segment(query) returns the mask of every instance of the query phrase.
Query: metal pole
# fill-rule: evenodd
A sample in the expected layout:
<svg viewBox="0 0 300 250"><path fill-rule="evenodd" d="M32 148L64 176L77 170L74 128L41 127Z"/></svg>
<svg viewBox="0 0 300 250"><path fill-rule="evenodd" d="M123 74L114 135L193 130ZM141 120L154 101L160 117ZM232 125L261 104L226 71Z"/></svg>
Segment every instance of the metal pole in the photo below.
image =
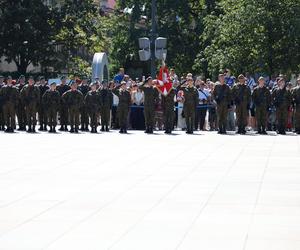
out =
<svg viewBox="0 0 300 250"><path fill-rule="evenodd" d="M151 74L152 78L154 78L156 77L156 73L155 56L155 42L157 30L156 15L157 9L156 0L152 0L152 7L151 18L152 22L151 35Z"/></svg>

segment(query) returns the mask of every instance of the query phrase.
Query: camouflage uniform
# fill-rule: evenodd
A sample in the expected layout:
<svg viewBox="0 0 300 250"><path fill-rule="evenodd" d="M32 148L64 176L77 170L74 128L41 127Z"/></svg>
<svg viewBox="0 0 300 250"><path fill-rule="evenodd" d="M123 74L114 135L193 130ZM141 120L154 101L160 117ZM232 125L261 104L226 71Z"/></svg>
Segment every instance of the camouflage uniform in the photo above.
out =
<svg viewBox="0 0 300 250"><path fill-rule="evenodd" d="M119 98L119 102L117 111L120 128L120 133L127 133L127 123L129 107L131 103L131 97L130 93L126 90L118 89L123 85L120 85L111 91Z"/></svg>
<svg viewBox="0 0 300 250"><path fill-rule="evenodd" d="M195 118L197 106L199 103L199 96L197 88L193 86L191 87L187 86L187 87L178 86L178 90L182 90L184 93L184 100L183 110L185 118L187 128L187 132L188 134L192 134L194 129L195 122Z"/></svg>
<svg viewBox="0 0 300 250"><path fill-rule="evenodd" d="M99 94L101 107L100 106L101 120L101 127L102 125L101 131L105 131L104 130L108 132L109 131L110 115L112 107L113 101L113 95L111 91L112 90L106 89L100 89L102 90L98 90Z"/></svg>
<svg viewBox="0 0 300 250"><path fill-rule="evenodd" d="M83 131L88 131L89 120L89 116L88 107L85 102L84 102L80 109L81 122L81 126L80 130ZM82 93L84 98L85 98L90 89L88 85L81 84L78 88L78 90Z"/></svg>
<svg viewBox="0 0 300 250"><path fill-rule="evenodd" d="M19 94L18 89L12 86L5 86L0 89L0 96L3 107L3 112L6 128L5 132L13 132L15 127L15 111L18 104L19 98Z"/></svg>
<svg viewBox="0 0 300 250"><path fill-rule="evenodd" d="M293 102L295 106L295 113L294 117L295 125L295 132L298 134L300 134L300 85L298 85L292 90L292 94Z"/></svg>
<svg viewBox="0 0 300 250"><path fill-rule="evenodd" d="M50 89L49 88L44 94L42 98L42 102L44 106L45 108L46 106L46 117L47 117L46 121L46 125L49 125L50 127L50 131L48 132L54 132L55 134L55 128L57 124L57 112L58 112L61 101L61 98L59 93L57 90L53 91Z"/></svg>
<svg viewBox="0 0 300 250"><path fill-rule="evenodd" d="M79 125L79 121L80 109L83 103L83 94L78 90L72 90L72 89L64 93L62 97L63 103L67 107L69 112L71 129L70 132L73 133L73 132L78 133Z"/></svg>
<svg viewBox="0 0 300 250"><path fill-rule="evenodd" d="M254 90L252 94L252 98L255 109L256 118L257 122L258 133L261 134L266 134L266 129L268 109L269 109L271 101L271 95L269 90L266 86L261 87L257 86Z"/></svg>
<svg viewBox="0 0 300 250"><path fill-rule="evenodd" d="M42 101L42 98L44 94L49 88L49 86L45 84L43 86L42 84L38 86L38 87L40 91L40 102L38 110L38 115L40 128L38 129L41 131L47 131L47 112L46 110L47 108Z"/></svg>
<svg viewBox="0 0 300 250"><path fill-rule="evenodd" d="M245 129L247 125L248 121L249 112L251 100L251 91L249 87L245 84L235 84L232 90L232 96L234 103L236 106L236 111L237 121L238 131L237 133L243 134L247 133Z"/></svg>
<svg viewBox="0 0 300 250"><path fill-rule="evenodd" d="M26 117L28 128L28 132L35 132L36 120L37 109L40 101L40 91L38 87L33 85L26 85L22 90L20 94L21 98L21 102L25 104L25 109Z"/></svg>
<svg viewBox="0 0 300 250"><path fill-rule="evenodd" d="M157 102L159 94L159 93L156 87L150 86L152 87L146 87L144 86L146 82L139 87L144 93L144 112L146 131L144 132L149 133L153 133L154 124L155 110L155 106Z"/></svg>
<svg viewBox="0 0 300 250"><path fill-rule="evenodd" d="M68 131L67 127L68 123L68 108L65 103L63 103L62 99L61 99L61 103L59 108L60 122L61 128L58 130L63 131ZM59 84L56 89L60 94L61 97L62 97L64 93L66 93L69 89L70 91L70 86L65 84Z"/></svg>
<svg viewBox="0 0 300 250"><path fill-rule="evenodd" d="M170 135L174 127L174 119L175 115L174 110L175 105L174 98L176 94L176 91L173 87L169 92L169 94L165 96L166 95L162 95L162 106L163 110L164 122L165 133Z"/></svg>
<svg viewBox="0 0 300 250"><path fill-rule="evenodd" d="M290 107L292 99L291 93L285 87L282 89L278 88L274 89L272 93L272 97L273 103L276 109L277 129L278 133L281 134L285 134L286 127L288 116L288 108Z"/></svg>
<svg viewBox="0 0 300 250"><path fill-rule="evenodd" d="M93 133L97 133L97 125L98 127L97 115L100 108L100 99L99 95L97 91L91 91L93 90L89 91L85 97L85 104L87 108L88 113L90 118L90 124L92 129L91 132Z"/></svg>
<svg viewBox="0 0 300 250"><path fill-rule="evenodd" d="M226 127L227 121L228 107L230 106L231 102L231 91L229 86L224 83L223 85L221 84L217 84L214 89L213 93L213 97L215 100L217 104L217 113L218 119L219 133L222 134L226 134Z"/></svg>

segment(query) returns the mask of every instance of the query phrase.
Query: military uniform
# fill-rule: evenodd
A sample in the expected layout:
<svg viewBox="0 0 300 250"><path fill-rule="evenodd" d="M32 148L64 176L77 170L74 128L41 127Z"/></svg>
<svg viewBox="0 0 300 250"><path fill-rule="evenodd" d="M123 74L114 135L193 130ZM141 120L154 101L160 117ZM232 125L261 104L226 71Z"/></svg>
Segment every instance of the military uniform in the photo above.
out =
<svg viewBox="0 0 300 250"><path fill-rule="evenodd" d="M61 98L60 108L59 106L60 123L61 127L59 130L62 131L68 131L67 127L68 123L68 108L65 103L64 104ZM70 86L65 84L61 84L57 86L57 90L62 98L63 94L70 90Z"/></svg>
<svg viewBox="0 0 300 250"><path fill-rule="evenodd" d="M26 130L26 118L25 107L25 103L20 99L16 108L17 119L18 121L19 129L17 130L24 131ZM25 85L26 84L23 84L19 83L16 87L20 94Z"/></svg>
<svg viewBox="0 0 300 250"><path fill-rule="evenodd" d="M112 90L106 89L100 89L102 90L98 90L99 94L100 102L101 108L100 106L101 122L101 127L102 125L101 131L105 131L104 130L108 132L109 131L110 115L112 107L113 101L113 95L111 91Z"/></svg>
<svg viewBox="0 0 300 250"><path fill-rule="evenodd" d="M288 116L288 108L290 107L292 99L291 93L285 87L283 88L277 88L273 90L272 95L272 100L274 105L276 109L277 129L278 134L285 134L286 127Z"/></svg>
<svg viewBox="0 0 300 250"><path fill-rule="evenodd" d="M70 132L73 133L73 132L78 133L79 125L79 121L80 109L83 103L83 94L78 90L71 90L73 89L69 90L63 94L62 99L64 104L68 109L69 112L71 129Z"/></svg>
<svg viewBox="0 0 300 250"><path fill-rule="evenodd" d="M46 108L47 108L42 101L42 98L44 94L49 88L50 87L46 84L42 84L38 86L38 87L40 91L40 102L38 110L38 115L40 128L38 129L41 131L47 131L47 113Z"/></svg>
<svg viewBox="0 0 300 250"><path fill-rule="evenodd" d="M2 132L5 128L5 123L3 111L3 103L1 99L0 100L0 129ZM0 91L1 89L2 88L6 85L4 83L0 83Z"/></svg>
<svg viewBox="0 0 300 250"><path fill-rule="evenodd" d="M268 109L269 109L271 101L271 96L270 92L268 88L264 86L263 87L257 86L254 90L252 94L252 98L255 109L256 118L257 122L258 133L261 134L266 134L266 129Z"/></svg>
<svg viewBox="0 0 300 250"><path fill-rule="evenodd" d="M2 104L5 126L6 124L6 132L13 132L15 127L15 115L16 115L15 111L18 104L19 98L19 93L16 87L10 86L6 86L2 87L0 90L0 96Z"/></svg>
<svg viewBox="0 0 300 250"><path fill-rule="evenodd" d="M144 93L144 112L146 131L144 132L149 133L153 133L154 124L155 110L155 106L157 102L159 97L159 93L156 87L151 86L149 87L144 87L145 83L139 87Z"/></svg>
<svg viewBox="0 0 300 250"><path fill-rule="evenodd" d="M173 87L169 92L169 94L165 96L166 95L162 95L162 106L163 110L164 122L165 133L170 135L174 127L174 119L175 115L174 110L174 98L176 94L176 91Z"/></svg>
<svg viewBox="0 0 300 250"><path fill-rule="evenodd" d="M81 131L88 131L89 120L89 116L88 107L84 102L80 109L81 123ZM78 90L82 93L84 98L86 98L85 97L89 91L90 90L89 85L81 84L78 88Z"/></svg>
<svg viewBox="0 0 300 250"><path fill-rule="evenodd" d="M56 132L55 128L57 124L57 113L59 109L61 101L60 93L56 90L52 91L54 90L48 89L44 94L42 98L42 102L45 108L46 114L46 125L49 125L50 127L50 134L51 132L55 133Z"/></svg>
<svg viewBox="0 0 300 250"><path fill-rule="evenodd" d="M292 96L295 107L295 113L294 117L295 125L295 132L298 134L300 134L300 85L297 85L292 91Z"/></svg>
<svg viewBox="0 0 300 250"><path fill-rule="evenodd" d="M197 88L193 86L188 86L184 87L180 86L179 85L178 90L182 90L184 94L184 100L183 110L185 118L187 128L187 132L188 134L192 134L194 129L195 122L195 118L197 106L199 102L199 96Z"/></svg>
<svg viewBox="0 0 300 250"><path fill-rule="evenodd" d="M130 93L126 90L119 89L122 85L123 84L120 85L111 91L119 98L119 102L117 112L120 129L120 133L127 133L127 123L129 107L131 103L131 97Z"/></svg>
<svg viewBox="0 0 300 250"><path fill-rule="evenodd" d="M222 134L226 134L226 127L227 121L228 107L230 106L231 100L231 92L230 87L226 84L220 84L220 83L215 86L213 93L213 96L217 104L217 113L218 119L219 133Z"/></svg>
<svg viewBox="0 0 300 250"><path fill-rule="evenodd" d="M36 116L37 110L40 100L40 91L38 87L33 85L26 85L22 90L20 94L21 96L21 100L25 105L25 109L26 117L28 128L28 132L35 132L36 120Z"/></svg>
<svg viewBox="0 0 300 250"><path fill-rule="evenodd" d="M251 91L249 87L245 84L239 84L241 83L234 85L233 89L232 90L232 96L234 103L236 106L236 115L237 119L238 133L242 134L246 134L246 130L245 129L247 125L248 121L249 112L251 100Z"/></svg>
<svg viewBox="0 0 300 250"><path fill-rule="evenodd" d="M90 118L90 124L92 129L91 132L93 133L97 133L97 125L98 127L97 115L100 108L100 100L99 93L96 91L91 91L93 90L89 91L85 97L85 104L87 108L88 113Z"/></svg>

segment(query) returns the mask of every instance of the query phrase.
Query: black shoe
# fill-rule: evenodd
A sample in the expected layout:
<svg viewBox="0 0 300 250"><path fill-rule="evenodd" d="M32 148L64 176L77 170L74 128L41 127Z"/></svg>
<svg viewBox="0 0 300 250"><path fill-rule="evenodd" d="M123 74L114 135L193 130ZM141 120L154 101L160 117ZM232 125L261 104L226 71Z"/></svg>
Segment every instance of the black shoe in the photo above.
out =
<svg viewBox="0 0 300 250"><path fill-rule="evenodd" d="M104 130L104 126L102 126L101 129L102 132L106 131Z"/></svg>
<svg viewBox="0 0 300 250"><path fill-rule="evenodd" d="M105 131L108 132L109 132L109 129L107 125Z"/></svg>
<svg viewBox="0 0 300 250"><path fill-rule="evenodd" d="M41 125L38 130L41 131L45 130L44 129L42 125Z"/></svg>
<svg viewBox="0 0 300 250"><path fill-rule="evenodd" d="M72 133L74 133L75 132L74 127L71 126L71 128L69 132Z"/></svg>
<svg viewBox="0 0 300 250"><path fill-rule="evenodd" d="M33 126L32 129L32 133L36 133L35 126Z"/></svg>
<svg viewBox="0 0 300 250"><path fill-rule="evenodd" d="M48 125L44 125L44 131L48 131L47 126Z"/></svg>
<svg viewBox="0 0 300 250"><path fill-rule="evenodd" d="M59 129L59 131L65 131L65 127L63 126L62 125Z"/></svg>
<svg viewBox="0 0 300 250"><path fill-rule="evenodd" d="M52 127L53 126L50 126L50 130L47 132L52 133L53 132Z"/></svg>
<svg viewBox="0 0 300 250"><path fill-rule="evenodd" d="M260 133L263 135L268 135L268 133L264 130Z"/></svg>
<svg viewBox="0 0 300 250"><path fill-rule="evenodd" d="M85 130L83 124L80 128L80 131L84 131Z"/></svg>
<svg viewBox="0 0 300 250"><path fill-rule="evenodd" d="M149 134L153 134L153 128L151 126L149 129Z"/></svg>
<svg viewBox="0 0 300 250"><path fill-rule="evenodd" d="M87 127L85 127L85 131L88 132L89 132L89 128Z"/></svg>
<svg viewBox="0 0 300 250"><path fill-rule="evenodd" d="M122 129L120 129L119 133L123 134L124 132L124 130Z"/></svg>
<svg viewBox="0 0 300 250"><path fill-rule="evenodd" d="M67 124L66 126L65 124L64 128L63 132L64 131L68 132Z"/></svg>
<svg viewBox="0 0 300 250"><path fill-rule="evenodd" d="M79 133L79 131L78 127L75 127L75 133Z"/></svg>

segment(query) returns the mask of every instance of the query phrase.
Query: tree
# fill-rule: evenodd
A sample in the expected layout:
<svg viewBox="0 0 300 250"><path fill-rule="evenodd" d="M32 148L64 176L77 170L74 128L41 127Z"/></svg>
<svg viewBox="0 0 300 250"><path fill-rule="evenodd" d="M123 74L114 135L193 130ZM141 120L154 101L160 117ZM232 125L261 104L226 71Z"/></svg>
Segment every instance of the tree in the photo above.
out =
<svg viewBox="0 0 300 250"><path fill-rule="evenodd" d="M23 74L26 73L28 67L31 63L36 66L40 63L48 64L49 58L53 52L52 48L49 44L54 31L51 25L53 21L51 12L48 7L43 4L41 0L0 0L0 54L4 56L6 61L10 62L14 61L16 63L18 71Z"/></svg>
<svg viewBox="0 0 300 250"><path fill-rule="evenodd" d="M201 36L201 40L208 45L201 56L203 60L207 60L209 71L215 76L220 69L228 68L232 69L234 73L245 72L245 71L266 73L270 75L274 73L290 73L299 71L300 53L300 2L291 0L222 0L219 5L217 13L213 13L205 18L205 28L204 32Z"/></svg>
<svg viewBox="0 0 300 250"><path fill-rule="evenodd" d="M199 34L201 34L204 28L203 23L203 16L206 12L206 6L204 1L194 0L185 1L177 0L168 0L164 1L157 1L157 12L158 30L157 35L168 38L168 50L167 61L168 65L175 67L178 73L186 73L192 70L197 54L201 51ZM121 14L116 17L113 27L111 57L115 66L125 66L129 67L138 64L143 65L139 62L138 51L138 37L149 37L151 28L151 0L131 0L125 1L119 0L117 3L119 8L126 8L130 10L128 14ZM149 65L145 64L147 71L143 73L149 73Z"/></svg>
<svg viewBox="0 0 300 250"><path fill-rule="evenodd" d="M107 28L105 24L105 17L101 17L99 9L93 0L77 1L79 0L65 0L61 5L59 9L56 10L57 20L55 26L58 31L55 37L55 41L59 48L54 65L55 70L67 69L68 73L77 74L87 74L91 73L91 68L86 66L90 64L92 56L95 52L103 51L107 51L109 46L108 40L104 34Z"/></svg>

